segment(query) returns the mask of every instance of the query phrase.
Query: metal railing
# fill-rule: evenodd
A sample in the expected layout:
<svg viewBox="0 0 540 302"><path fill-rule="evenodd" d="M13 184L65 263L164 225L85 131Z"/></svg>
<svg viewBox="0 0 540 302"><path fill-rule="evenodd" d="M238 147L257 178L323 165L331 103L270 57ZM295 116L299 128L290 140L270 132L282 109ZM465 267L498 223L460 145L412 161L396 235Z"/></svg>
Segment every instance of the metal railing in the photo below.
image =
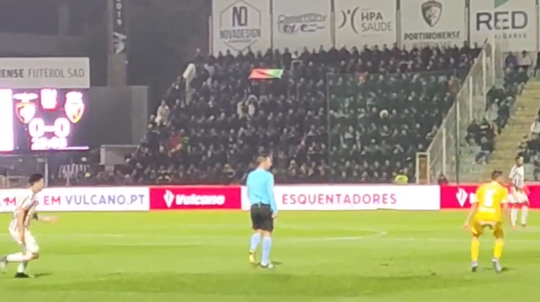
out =
<svg viewBox="0 0 540 302"><path fill-rule="evenodd" d="M417 154L417 161L416 170L417 183L431 183L436 181L439 174L443 173L450 182L459 182L459 165L469 163L460 163L460 145L464 143L464 138L468 125L474 120L481 120L485 115L487 93L491 88L501 82L504 76L503 59L500 42L493 38L485 42L480 54L471 68L457 95L455 104L451 108L426 152Z"/></svg>

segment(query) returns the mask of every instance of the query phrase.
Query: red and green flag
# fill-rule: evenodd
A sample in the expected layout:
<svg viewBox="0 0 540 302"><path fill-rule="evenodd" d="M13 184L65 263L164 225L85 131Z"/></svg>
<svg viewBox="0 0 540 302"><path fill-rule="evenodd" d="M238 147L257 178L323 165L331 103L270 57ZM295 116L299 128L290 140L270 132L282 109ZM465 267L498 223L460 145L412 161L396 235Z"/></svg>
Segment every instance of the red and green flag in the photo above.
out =
<svg viewBox="0 0 540 302"><path fill-rule="evenodd" d="M253 69L248 79L255 80L277 79L281 78L283 74L283 70L281 69Z"/></svg>

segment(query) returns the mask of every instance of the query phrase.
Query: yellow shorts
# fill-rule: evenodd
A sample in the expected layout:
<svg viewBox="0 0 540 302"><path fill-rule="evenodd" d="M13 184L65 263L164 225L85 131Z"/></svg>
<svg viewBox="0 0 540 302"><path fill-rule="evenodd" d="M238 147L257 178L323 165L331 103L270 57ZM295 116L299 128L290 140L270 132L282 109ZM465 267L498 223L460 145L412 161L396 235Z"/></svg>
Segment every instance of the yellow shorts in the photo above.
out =
<svg viewBox="0 0 540 302"><path fill-rule="evenodd" d="M483 221L475 220L472 225L471 230L473 236L479 236L483 235L486 229L490 230L495 238L504 238L504 232L502 228L502 224L500 222L488 221Z"/></svg>

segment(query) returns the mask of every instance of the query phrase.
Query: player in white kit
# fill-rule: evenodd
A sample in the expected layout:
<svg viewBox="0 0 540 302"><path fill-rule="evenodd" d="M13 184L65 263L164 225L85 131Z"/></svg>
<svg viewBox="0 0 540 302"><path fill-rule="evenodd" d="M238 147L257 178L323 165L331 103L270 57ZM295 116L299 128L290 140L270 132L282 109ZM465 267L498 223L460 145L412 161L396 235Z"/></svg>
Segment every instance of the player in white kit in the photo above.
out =
<svg viewBox="0 0 540 302"><path fill-rule="evenodd" d="M512 227L515 228L517 223L519 209L521 209L521 226L526 228L527 222L527 218L529 206L529 200L527 195L525 191L525 173L523 163L523 159L520 155L515 158L515 164L512 168L510 172L509 177L511 181L511 188L509 196L509 201L511 204L511 219Z"/></svg>
<svg viewBox="0 0 540 302"><path fill-rule="evenodd" d="M29 261L39 258L39 247L29 229L32 220L47 221L56 221L55 217L38 216L36 210L37 202L35 198L38 193L43 189L44 185L43 175L39 174L32 174L29 179L29 188L16 199L16 207L8 229L14 240L23 248L22 252L10 254L5 256L0 259L0 268L5 271L8 263L19 263L17 271L16 278L30 278L31 276L27 275L25 271Z"/></svg>

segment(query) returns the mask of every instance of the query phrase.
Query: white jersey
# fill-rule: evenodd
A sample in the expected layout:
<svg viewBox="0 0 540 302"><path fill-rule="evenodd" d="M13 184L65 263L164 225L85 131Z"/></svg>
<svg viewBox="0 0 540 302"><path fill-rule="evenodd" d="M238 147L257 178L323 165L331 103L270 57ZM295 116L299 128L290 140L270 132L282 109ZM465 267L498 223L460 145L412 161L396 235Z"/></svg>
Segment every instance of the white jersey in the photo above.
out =
<svg viewBox="0 0 540 302"><path fill-rule="evenodd" d="M18 230L18 213L21 208L26 210L26 215L24 219L24 226L26 230L29 226L33 216L36 212L37 201L35 198L36 194L30 189L28 189L16 198L16 208L13 213L13 217L10 223L9 228L10 231L14 231Z"/></svg>
<svg viewBox="0 0 540 302"><path fill-rule="evenodd" d="M517 165L514 165L511 170L509 177L512 181L512 185L516 188L523 189L525 184L525 173L523 165L518 167Z"/></svg>

